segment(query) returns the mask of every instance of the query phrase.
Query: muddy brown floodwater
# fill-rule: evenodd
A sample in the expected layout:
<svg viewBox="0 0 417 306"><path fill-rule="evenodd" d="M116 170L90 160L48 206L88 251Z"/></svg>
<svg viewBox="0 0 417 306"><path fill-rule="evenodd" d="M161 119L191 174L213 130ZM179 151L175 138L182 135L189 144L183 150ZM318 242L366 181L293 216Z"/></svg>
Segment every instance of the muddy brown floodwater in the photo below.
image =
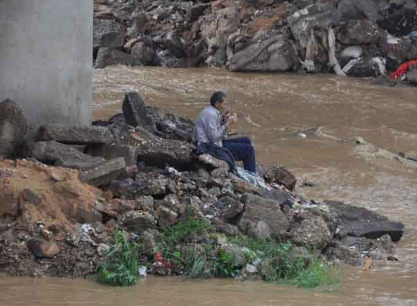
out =
<svg viewBox="0 0 417 306"><path fill-rule="evenodd" d="M388 262L385 266L375 265L368 272L356 267L342 267L342 284L330 290L303 290L292 287L253 282L239 282L231 280L213 280L197 282L184 282L178 278L148 278L132 288L114 288L101 286L89 281L64 279L28 279L0 278L0 305L110 305L114 306L171 305L175 306L200 305L254 305L321 305L325 306L344 305L417 305L417 162L395 158L400 151L416 158L417 148L417 89L404 87L389 88L372 85L370 81L338 77L331 75L242 74L210 69L191 69L133 68L117 66L95 71L93 112L96 119L106 119L121 111L121 102L126 91L137 90L147 103L166 109L176 114L195 119L199 111L206 105L211 93L219 89L227 91L230 106L240 119L235 128L239 132L246 132L254 141L258 161L268 165L281 164L296 174L299 182L296 192L307 198L319 200L339 200L376 211L405 224L407 232L396 248L398 262ZM362 137L369 145L356 146L355 137ZM312 182L315 187L302 187L303 182ZM321 126L320 134L313 131ZM304 133L306 138L299 137L298 133Z"/></svg>

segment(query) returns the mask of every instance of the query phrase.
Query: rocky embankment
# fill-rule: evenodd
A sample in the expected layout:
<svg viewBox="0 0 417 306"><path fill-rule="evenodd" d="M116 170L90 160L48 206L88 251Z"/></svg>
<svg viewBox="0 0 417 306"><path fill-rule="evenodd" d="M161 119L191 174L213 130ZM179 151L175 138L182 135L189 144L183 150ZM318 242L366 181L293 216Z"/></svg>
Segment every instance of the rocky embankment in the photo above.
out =
<svg viewBox="0 0 417 306"><path fill-rule="evenodd" d="M127 93L123 105L123 113L114 116L107 121L97 121L90 127L69 127L58 125L46 125L39 128L35 141L24 141L26 133L25 116L14 102L8 100L0 103L0 228L0 271L10 275L31 276L84 276L94 272L114 241L113 230L121 228L140 244L140 262L156 274L181 273L157 255L160 232L189 220L199 220L210 226L183 242L195 249L199 245L216 245L221 249L232 249L228 241L231 237L246 237L291 243L295 256L306 254L308 249L314 249L325 260L360 265L368 258L375 260L395 260L393 243L401 240L405 226L366 209L335 202L319 202L299 198L295 192L296 178L284 168L277 166L262 170L260 174L265 181L263 187L249 183L230 172L227 163L207 155L194 156L190 142L193 122L145 104L137 93Z"/></svg>
<svg viewBox="0 0 417 306"><path fill-rule="evenodd" d="M403 64L417 59L417 2L413 0L343 0L339 1L325 0L297 0L291 1L269 0L221 0L215 1L203 0L187 1L95 0L94 35L94 50L95 68L102 68L111 64L138 65L150 65L168 67L191 67L204 66L225 67L231 71L245 71L335 73L342 76L373 77L384 76L396 70ZM415 65L407 65L396 74L382 79L392 84L399 80L412 84L417 84Z"/></svg>

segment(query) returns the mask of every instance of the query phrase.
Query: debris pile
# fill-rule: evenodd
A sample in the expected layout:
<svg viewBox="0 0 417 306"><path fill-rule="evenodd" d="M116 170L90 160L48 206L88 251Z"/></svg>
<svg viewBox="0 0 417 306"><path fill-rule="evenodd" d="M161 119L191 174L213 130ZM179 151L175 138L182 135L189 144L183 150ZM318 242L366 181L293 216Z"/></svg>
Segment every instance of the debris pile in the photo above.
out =
<svg viewBox="0 0 417 306"><path fill-rule="evenodd" d="M329 261L343 261L361 266L368 257L374 260L395 260L393 243L400 240L404 232L404 226L366 209L337 202L318 202L299 198L296 193L296 178L282 166L267 169L261 179L265 180L265 187L251 184L228 170L227 164L208 155L194 156L190 139L194 122L146 105L137 93L128 93L125 97L122 114L115 115L107 121L96 121L92 127L70 127L51 125L40 127L35 140L27 140L15 147L19 126L0 131L0 136L8 133L6 147L8 156L20 156L19 160L3 159L0 163L0 271L13 275L85 276L94 272L114 242L113 233L117 227L139 244L139 263L149 268L149 273L162 274L182 274L180 267L167 261L158 246L161 236L174 226L203 223L207 225L202 232L187 231L187 238L175 245L179 251L192 245L194 250L205 245L220 245L224 248L233 248L237 253L246 251L227 242L234 237L247 237L261 241L287 242L298 255L312 248ZM242 262L246 274L256 274L253 265L255 257L249 262ZM15 119L19 109L14 105L16 112L12 112L10 118L0 118L7 122L24 122ZM10 152L10 143L15 150Z"/></svg>

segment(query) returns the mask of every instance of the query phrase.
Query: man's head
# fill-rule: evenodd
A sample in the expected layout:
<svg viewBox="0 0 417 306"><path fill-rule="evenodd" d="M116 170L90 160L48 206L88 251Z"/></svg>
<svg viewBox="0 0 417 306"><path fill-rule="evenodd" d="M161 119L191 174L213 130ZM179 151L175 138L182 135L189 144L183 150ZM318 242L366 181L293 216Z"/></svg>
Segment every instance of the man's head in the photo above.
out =
<svg viewBox="0 0 417 306"><path fill-rule="evenodd" d="M226 108L227 103L226 98L226 94L220 91L218 91L212 94L210 101L210 104L214 107L220 110L220 111L224 111Z"/></svg>

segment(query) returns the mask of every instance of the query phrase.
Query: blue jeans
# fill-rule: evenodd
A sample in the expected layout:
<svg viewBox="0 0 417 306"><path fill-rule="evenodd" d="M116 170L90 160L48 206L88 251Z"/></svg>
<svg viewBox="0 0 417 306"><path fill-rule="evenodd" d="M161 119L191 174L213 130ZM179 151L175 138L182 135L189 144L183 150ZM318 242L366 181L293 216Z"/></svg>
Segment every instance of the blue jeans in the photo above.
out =
<svg viewBox="0 0 417 306"><path fill-rule="evenodd" d="M256 173L256 166L255 151L250 139L247 137L241 137L233 139L223 140L223 147L227 149L231 152L233 156L236 161L243 161L244 166L245 170Z"/></svg>

